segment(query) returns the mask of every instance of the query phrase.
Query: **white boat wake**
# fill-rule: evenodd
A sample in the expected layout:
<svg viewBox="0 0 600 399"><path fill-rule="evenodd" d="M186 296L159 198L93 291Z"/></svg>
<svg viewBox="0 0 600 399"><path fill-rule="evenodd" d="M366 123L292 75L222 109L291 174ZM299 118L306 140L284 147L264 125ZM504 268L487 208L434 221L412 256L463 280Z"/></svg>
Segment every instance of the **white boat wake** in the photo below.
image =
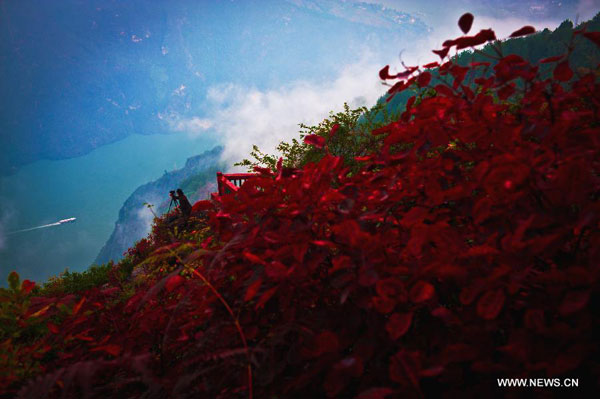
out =
<svg viewBox="0 0 600 399"><path fill-rule="evenodd" d="M66 218L68 219L63 219L57 222L49 224L34 227L25 229L18 230L7 233L7 235L10 235L34 230L57 226L68 223L74 223L76 220L76 218Z"/></svg>

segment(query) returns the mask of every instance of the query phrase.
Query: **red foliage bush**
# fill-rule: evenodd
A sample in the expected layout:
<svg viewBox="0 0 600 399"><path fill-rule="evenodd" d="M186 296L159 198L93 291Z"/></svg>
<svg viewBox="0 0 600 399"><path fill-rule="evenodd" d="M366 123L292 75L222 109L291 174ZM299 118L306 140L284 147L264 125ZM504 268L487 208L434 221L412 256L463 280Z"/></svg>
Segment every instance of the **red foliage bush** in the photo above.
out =
<svg viewBox="0 0 600 399"><path fill-rule="evenodd" d="M300 398L341 397L345 398L474 397L513 395L517 392L498 387L497 378L576 377L589 388L600 382L598 309L600 244L599 114L600 86L591 72L565 84L572 74L566 59L556 64L553 79L539 80L536 66L509 54L494 65L457 66L448 61L439 66L439 77L415 74L390 76L388 69L381 70L384 79L402 78L391 90L392 95L413 78L422 88L432 84L437 94L410 101L400 120L372 133L384 135L381 152L365 158L362 172L350 176L341 159L326 154L319 163L274 174L266 168L234 194L222 196L210 207L202 203L212 235L199 242L186 242L190 249L178 258L179 268L159 280L141 283L131 298L121 302L110 288L90 291L81 298L60 298L44 313L50 331L36 344L45 347L39 378L24 385L20 397L102 395L121 397ZM436 51L443 59L449 47L495 35L488 32L448 42L445 52ZM468 85L464 80L470 70L483 66L490 73ZM31 313L49 305L50 299L34 298ZM466 32L471 25L467 17L460 27ZM325 143L312 139L306 141L320 147ZM19 385L2 385L7 393ZM528 28L514 34L531 33Z"/></svg>

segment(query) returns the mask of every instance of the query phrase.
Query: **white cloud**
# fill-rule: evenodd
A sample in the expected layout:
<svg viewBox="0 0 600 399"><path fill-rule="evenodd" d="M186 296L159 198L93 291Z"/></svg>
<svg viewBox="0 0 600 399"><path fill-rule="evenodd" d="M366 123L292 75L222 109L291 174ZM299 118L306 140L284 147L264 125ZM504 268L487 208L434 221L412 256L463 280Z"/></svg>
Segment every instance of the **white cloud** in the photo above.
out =
<svg viewBox="0 0 600 399"><path fill-rule="evenodd" d="M577 7L577 11L578 21L585 21L590 19L594 17L600 10L600 0L580 0Z"/></svg>
<svg viewBox="0 0 600 399"><path fill-rule="evenodd" d="M210 118L181 119L177 117L169 123L175 131L187 131L192 134L209 134L216 133L225 145L224 160L231 165L235 162L247 157L254 143L264 152L274 153L274 149L280 141L287 141L298 136L298 123L315 124L328 116L329 111L340 111L345 101L353 107L364 105L371 106L386 92L378 77L378 71L387 63L391 64L391 71L403 70L398 57L390 59L390 54L374 54L364 50L362 60L352 65L341 66L337 78L322 82L294 81L285 86L263 90L234 84L224 84L211 87L207 92ZM421 40L412 43L404 49L398 47L402 60L408 65L422 65L440 59L431 50L440 48L444 40L462 36L456 22L465 10L447 7L444 23L436 25L434 30ZM514 31L525 25L533 25L538 31L547 27L553 30L561 21L531 21L519 18L497 18L486 16L476 16L470 34L475 34L481 29L493 28L498 38L506 38Z"/></svg>
<svg viewBox="0 0 600 399"><path fill-rule="evenodd" d="M174 122L172 127L176 131L186 132L194 134L200 133L211 128L213 125L211 120L197 117L193 117L189 119L182 119Z"/></svg>
<svg viewBox="0 0 600 399"><path fill-rule="evenodd" d="M248 156L254 143L262 150L271 153L280 141L287 141L294 137L298 137L299 123L315 124L327 117L330 111L340 111L345 101L352 107L373 105L385 91L378 77L378 72L382 65L372 54L365 54L358 63L340 68L339 76L331 81L319 82L297 81L281 87L265 90L229 84L212 87L208 90L207 98L213 109L212 116L209 120L196 118L182 120L177 123L178 128L189 132L205 130L211 128L217 133L225 144L224 159L231 164Z"/></svg>
<svg viewBox="0 0 600 399"><path fill-rule="evenodd" d="M137 217L139 221L143 224L144 228L144 230L142 236L146 235L151 231L152 225L154 219L154 215L150 209L146 206L142 206L144 207L139 208L137 212Z"/></svg>

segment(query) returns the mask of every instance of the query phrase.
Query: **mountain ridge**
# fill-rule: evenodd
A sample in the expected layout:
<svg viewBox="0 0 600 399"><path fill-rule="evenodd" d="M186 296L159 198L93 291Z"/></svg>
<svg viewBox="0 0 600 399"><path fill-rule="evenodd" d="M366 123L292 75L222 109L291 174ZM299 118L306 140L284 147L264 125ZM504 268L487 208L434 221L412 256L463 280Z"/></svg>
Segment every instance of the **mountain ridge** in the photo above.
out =
<svg viewBox="0 0 600 399"><path fill-rule="evenodd" d="M94 264L102 264L111 261L118 261L123 257L123 253L150 232L150 225L152 221L152 214L144 204L153 204L155 213L160 214L167 210L169 203L168 191L182 188L191 202L207 198L210 193L216 191L216 184L215 175L223 166L219 159L223 151L223 146L217 146L196 156L188 158L183 168L168 172L166 170L164 175L157 179L142 185L135 189L121 207L114 229L110 236L96 257Z"/></svg>

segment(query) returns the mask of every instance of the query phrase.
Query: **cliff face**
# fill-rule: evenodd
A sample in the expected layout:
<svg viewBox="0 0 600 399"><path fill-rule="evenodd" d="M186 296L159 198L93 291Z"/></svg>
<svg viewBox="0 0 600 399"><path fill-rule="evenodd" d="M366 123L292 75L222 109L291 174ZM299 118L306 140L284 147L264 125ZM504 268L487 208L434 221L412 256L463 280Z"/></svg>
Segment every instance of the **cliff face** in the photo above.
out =
<svg viewBox="0 0 600 399"><path fill-rule="evenodd" d="M154 212L161 214L169 208L169 191L181 188L192 203L200 199L206 199L211 193L216 191L216 172L224 168L219 162L223 147L218 146L197 156L192 157L187 160L185 166L181 169L170 172L165 172L163 176L156 180L138 187L125 202L121 209L112 234L96 258L94 263L99 264L105 263L111 260L117 261L122 258L124 252L137 241L144 237L149 233L153 216L151 212L144 204L148 203L154 205Z"/></svg>

